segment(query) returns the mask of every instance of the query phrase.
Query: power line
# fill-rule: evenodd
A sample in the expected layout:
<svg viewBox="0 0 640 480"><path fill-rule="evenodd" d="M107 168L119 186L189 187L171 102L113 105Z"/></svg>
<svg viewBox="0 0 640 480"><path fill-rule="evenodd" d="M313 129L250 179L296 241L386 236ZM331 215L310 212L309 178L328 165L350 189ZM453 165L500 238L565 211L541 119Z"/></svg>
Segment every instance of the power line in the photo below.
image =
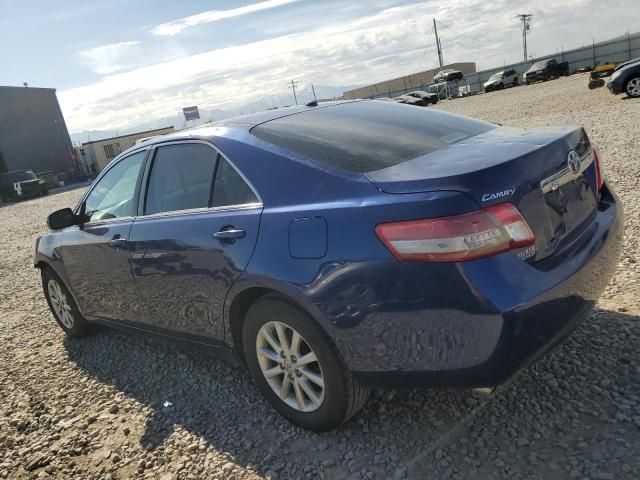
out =
<svg viewBox="0 0 640 480"><path fill-rule="evenodd" d="M441 21L439 21L440 25L451 31L456 34L467 38L474 41L488 43L496 43L493 41L489 40L485 40L469 36L469 35L461 33Z"/></svg>
<svg viewBox="0 0 640 480"><path fill-rule="evenodd" d="M291 88L293 92L295 104L298 105L296 93L296 90L297 86L300 82L301 81L297 81L291 80L290 85L289 83L289 88Z"/></svg>
<svg viewBox="0 0 640 480"><path fill-rule="evenodd" d="M513 50L520 47L503 48L502 44L494 43L493 46L479 46L475 45L476 48L480 50L489 50L493 51L506 50ZM439 36L440 38L448 41L448 42L461 44L463 46L467 46L471 45L464 40L461 41L457 39L440 34Z"/></svg>
<svg viewBox="0 0 640 480"><path fill-rule="evenodd" d="M522 32L523 36L523 40L524 60L526 63L527 59L527 33L530 29L530 22L533 15L531 14L519 14L515 17L520 19L522 23L523 30Z"/></svg>

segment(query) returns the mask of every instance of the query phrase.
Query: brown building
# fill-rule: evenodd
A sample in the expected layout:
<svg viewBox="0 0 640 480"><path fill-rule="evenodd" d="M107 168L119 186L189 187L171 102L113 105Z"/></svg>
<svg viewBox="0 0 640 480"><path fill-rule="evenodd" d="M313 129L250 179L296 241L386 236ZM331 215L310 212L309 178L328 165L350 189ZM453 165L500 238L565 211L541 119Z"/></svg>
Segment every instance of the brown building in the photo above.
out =
<svg viewBox="0 0 640 480"><path fill-rule="evenodd" d="M441 69L437 68L401 77L380 82L348 91L343 94L343 99L368 98L396 96L405 93L410 90L421 89L426 85L433 83L433 79L435 75ZM454 63L444 66L443 69L452 69L461 71L464 75L476 72L476 64L473 62L463 62L459 63Z"/></svg>
<svg viewBox="0 0 640 480"><path fill-rule="evenodd" d="M94 174L99 172L114 158L122 152L133 146L138 140L153 137L170 133L175 131L174 127L170 126L136 133L83 143L80 149L80 153L82 161L87 171Z"/></svg>

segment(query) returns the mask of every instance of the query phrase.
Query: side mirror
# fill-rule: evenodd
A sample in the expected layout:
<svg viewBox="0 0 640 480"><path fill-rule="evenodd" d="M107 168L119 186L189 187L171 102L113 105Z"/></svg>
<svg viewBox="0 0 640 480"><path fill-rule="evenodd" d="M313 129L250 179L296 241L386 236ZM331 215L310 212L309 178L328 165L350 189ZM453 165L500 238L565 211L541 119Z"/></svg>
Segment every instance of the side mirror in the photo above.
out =
<svg viewBox="0 0 640 480"><path fill-rule="evenodd" d="M79 224L79 217L73 213L72 209L68 208L63 208L65 209L58 210L50 214L47 218L47 224L49 228L53 230L57 230L65 228L70 226Z"/></svg>

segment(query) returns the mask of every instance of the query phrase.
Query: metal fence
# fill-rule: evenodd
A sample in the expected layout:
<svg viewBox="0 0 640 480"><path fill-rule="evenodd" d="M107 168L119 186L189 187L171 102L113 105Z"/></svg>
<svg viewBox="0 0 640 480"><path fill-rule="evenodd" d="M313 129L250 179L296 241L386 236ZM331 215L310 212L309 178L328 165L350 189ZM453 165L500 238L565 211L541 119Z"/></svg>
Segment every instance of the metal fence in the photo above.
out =
<svg viewBox="0 0 640 480"><path fill-rule="evenodd" d="M640 33L634 33L623 37L553 54L534 58L529 61L516 63L506 66L484 70L464 75L470 93L482 92L483 84L490 76L507 68L516 70L519 80L522 81L524 72L535 62L548 59L555 59L559 62L568 62L569 72L574 74L580 67L593 67L597 65L612 62L617 63L640 57ZM428 90L430 84L425 84L407 89L388 92L371 98L376 98L389 96L393 97L417 90Z"/></svg>

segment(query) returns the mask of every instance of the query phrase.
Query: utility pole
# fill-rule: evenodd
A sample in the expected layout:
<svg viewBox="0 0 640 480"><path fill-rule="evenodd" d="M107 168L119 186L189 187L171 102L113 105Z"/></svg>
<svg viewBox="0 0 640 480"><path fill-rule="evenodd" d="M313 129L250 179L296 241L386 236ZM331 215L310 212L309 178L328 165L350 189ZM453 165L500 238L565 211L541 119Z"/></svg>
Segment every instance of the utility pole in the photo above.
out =
<svg viewBox="0 0 640 480"><path fill-rule="evenodd" d="M442 70L443 66L443 59L441 45L438 35L436 21L434 17L433 19L434 31L435 34L436 44L438 55L440 70Z"/></svg>
<svg viewBox="0 0 640 480"><path fill-rule="evenodd" d="M523 39L524 59L525 63L527 60L527 33L530 29L530 21L533 15L531 14L519 14L515 17L520 19L522 23L523 27Z"/></svg>
<svg viewBox="0 0 640 480"><path fill-rule="evenodd" d="M313 84L311 84L312 92L313 92L314 100L315 101L317 102L317 99L315 89Z"/></svg>
<svg viewBox="0 0 640 480"><path fill-rule="evenodd" d="M291 80L289 87L290 88L293 90L294 100L295 100L295 104L298 105L296 93L296 90L297 86L300 82L301 81L297 81Z"/></svg>

